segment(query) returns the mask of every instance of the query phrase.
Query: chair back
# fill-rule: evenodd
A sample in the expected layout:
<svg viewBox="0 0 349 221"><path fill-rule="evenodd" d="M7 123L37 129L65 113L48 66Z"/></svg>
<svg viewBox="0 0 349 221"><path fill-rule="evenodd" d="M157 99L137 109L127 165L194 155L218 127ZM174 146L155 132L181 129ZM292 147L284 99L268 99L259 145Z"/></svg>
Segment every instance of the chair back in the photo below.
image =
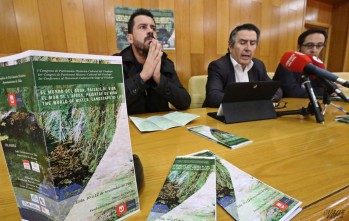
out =
<svg viewBox="0 0 349 221"><path fill-rule="evenodd" d="M195 75L197 76L192 76L189 80L188 87L189 93L191 97L191 103L190 108L201 108L204 101L206 95L206 91L207 75Z"/></svg>

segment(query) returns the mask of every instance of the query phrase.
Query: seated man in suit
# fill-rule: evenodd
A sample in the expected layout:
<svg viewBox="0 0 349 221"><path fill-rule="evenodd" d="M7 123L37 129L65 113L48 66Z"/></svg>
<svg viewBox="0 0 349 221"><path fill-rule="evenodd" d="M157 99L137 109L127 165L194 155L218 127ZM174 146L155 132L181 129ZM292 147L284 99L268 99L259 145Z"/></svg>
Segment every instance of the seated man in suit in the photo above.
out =
<svg viewBox="0 0 349 221"><path fill-rule="evenodd" d="M231 32L228 43L228 53L222 57L210 63L208 67L208 78L206 86L206 96L203 107L219 107L223 99L225 89L228 84L232 82L268 81L272 80L267 76L267 72L264 63L260 60L253 57L259 41L260 31L254 24L244 24L239 26L238 26ZM282 91L280 88L274 96L273 100L278 101L282 96Z"/></svg>
<svg viewBox="0 0 349 221"><path fill-rule="evenodd" d="M281 81L281 87L283 91L283 97L308 97L307 92L303 84L302 73L293 72L287 69L280 64L279 64L275 73L273 80L277 80ZM325 30L319 29L309 29L301 34L298 38L297 47L297 51L305 54L309 54L318 57L322 49L325 45L327 38L327 34ZM313 78L309 78L315 95L318 96L322 96L324 91L323 86L319 81Z"/></svg>

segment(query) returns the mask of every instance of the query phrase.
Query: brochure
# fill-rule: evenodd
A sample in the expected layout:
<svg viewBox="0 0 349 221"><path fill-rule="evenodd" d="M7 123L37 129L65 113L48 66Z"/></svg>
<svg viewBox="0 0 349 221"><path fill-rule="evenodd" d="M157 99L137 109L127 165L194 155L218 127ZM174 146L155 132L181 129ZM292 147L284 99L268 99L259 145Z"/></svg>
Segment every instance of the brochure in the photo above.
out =
<svg viewBox="0 0 349 221"><path fill-rule="evenodd" d="M336 116L336 117L335 121L343 123L345 123L349 124L349 116L347 115L343 115L345 116Z"/></svg>
<svg viewBox="0 0 349 221"><path fill-rule="evenodd" d="M227 161L221 158L208 150L192 154L191 156L216 156L216 172L217 176L216 191L217 203L223 207L234 219L242 221L249 220L282 221L291 219L301 211L300 207L301 203L300 201L291 197L268 185L259 180L236 167Z"/></svg>
<svg viewBox="0 0 349 221"><path fill-rule="evenodd" d="M140 210L139 201L129 131L122 71L122 57L49 52L41 51L27 51L16 55L0 58L0 138L20 214L24 220L121 220Z"/></svg>
<svg viewBox="0 0 349 221"><path fill-rule="evenodd" d="M210 157L189 156L185 157L176 157L174 162L164 184L146 221L158 220L165 221L186 221L188 220L199 221L203 220L208 221L216 220L216 175L215 158L211 156Z"/></svg>
<svg viewBox="0 0 349 221"><path fill-rule="evenodd" d="M142 132L149 132L153 131L166 130L170 128L184 126L190 122L191 121L199 117L199 115L187 113L177 112L173 112L162 116L152 116L145 119L144 118L134 117L130 116L130 118L137 128Z"/></svg>
<svg viewBox="0 0 349 221"><path fill-rule="evenodd" d="M245 138L234 135L208 126L201 125L199 126L188 127L188 130L197 134L204 137L221 144L232 149L235 149L241 146L251 143L252 141Z"/></svg>

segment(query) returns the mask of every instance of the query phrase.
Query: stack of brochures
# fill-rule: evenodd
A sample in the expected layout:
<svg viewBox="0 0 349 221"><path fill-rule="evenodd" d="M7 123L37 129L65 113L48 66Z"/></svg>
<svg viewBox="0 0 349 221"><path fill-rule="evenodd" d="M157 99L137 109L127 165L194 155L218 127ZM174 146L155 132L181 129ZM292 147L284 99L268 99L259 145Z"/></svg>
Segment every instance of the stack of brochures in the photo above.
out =
<svg viewBox="0 0 349 221"><path fill-rule="evenodd" d="M244 221L254 220L279 221L290 220L301 211L301 202L264 183L256 178L241 170L208 150L204 150L187 156L177 157L149 215L147 220L216 220L216 202L226 210L235 220Z"/></svg>

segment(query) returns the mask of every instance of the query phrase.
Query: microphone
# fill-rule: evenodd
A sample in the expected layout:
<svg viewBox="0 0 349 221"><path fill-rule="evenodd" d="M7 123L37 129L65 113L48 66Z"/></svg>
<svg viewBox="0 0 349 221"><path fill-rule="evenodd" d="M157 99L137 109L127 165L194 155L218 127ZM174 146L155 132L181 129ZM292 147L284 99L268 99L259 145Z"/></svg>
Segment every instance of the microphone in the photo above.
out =
<svg viewBox="0 0 349 221"><path fill-rule="evenodd" d="M289 51L284 54L281 59L280 63L286 68L292 71L296 72L300 72L304 74L310 75L314 75L320 78L327 79L334 82L338 83L344 86L349 88L349 82L333 74L326 70L320 68L313 64L312 63L312 59L305 55L305 54L298 52Z"/></svg>
<svg viewBox="0 0 349 221"><path fill-rule="evenodd" d="M326 89L329 94L335 93L336 94L342 99L347 102L348 102L348 99L347 98L343 93L337 86L336 84L326 79L323 79L319 78L320 81L325 85Z"/></svg>
<svg viewBox="0 0 349 221"><path fill-rule="evenodd" d="M347 98L343 93L338 87L336 84L332 82L327 79L323 78L318 78L325 86L325 90L330 94L336 93L335 94L337 95L342 99L347 102L348 102L348 100ZM313 64L322 69L325 69L325 67L324 63L320 59L315 56L311 55L305 55L311 59L312 63Z"/></svg>

